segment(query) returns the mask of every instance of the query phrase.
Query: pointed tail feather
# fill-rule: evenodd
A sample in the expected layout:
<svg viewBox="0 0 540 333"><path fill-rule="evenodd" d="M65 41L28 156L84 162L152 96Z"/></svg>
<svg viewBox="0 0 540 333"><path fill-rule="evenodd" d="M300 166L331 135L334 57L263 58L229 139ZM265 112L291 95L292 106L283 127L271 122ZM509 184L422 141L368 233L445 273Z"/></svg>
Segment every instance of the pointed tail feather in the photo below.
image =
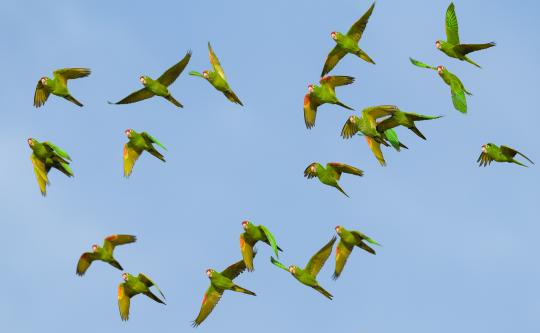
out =
<svg viewBox="0 0 540 333"><path fill-rule="evenodd" d="M247 294L254 296L256 296L257 295L253 292L239 286L235 285L232 288L233 291L239 292Z"/></svg>
<svg viewBox="0 0 540 333"><path fill-rule="evenodd" d="M176 106L179 107L183 108L183 105L178 101L171 95L169 95L164 98L166 99Z"/></svg>
<svg viewBox="0 0 540 333"><path fill-rule="evenodd" d="M409 128L411 131L424 140L427 140L425 136L420 132L417 127L413 125L413 126Z"/></svg>
<svg viewBox="0 0 540 333"><path fill-rule="evenodd" d="M512 162L519 165L524 167L528 167L528 166L523 164L520 162L514 159L512 159L511 162Z"/></svg>
<svg viewBox="0 0 540 333"><path fill-rule="evenodd" d="M479 68L481 68L481 66L470 59L471 58L465 57L465 60L471 64Z"/></svg>
<svg viewBox="0 0 540 333"><path fill-rule="evenodd" d="M165 162L164 156L155 149L150 149L152 150L148 150L148 152L157 158L164 162Z"/></svg>
<svg viewBox="0 0 540 333"><path fill-rule="evenodd" d="M83 104L81 103L72 96L70 95L66 95L68 96L64 96L65 99L75 104L80 107L83 107Z"/></svg>
<svg viewBox="0 0 540 333"><path fill-rule="evenodd" d="M240 100L235 94L232 90L228 90L230 91L225 91L224 94L229 100L233 102L242 106L243 106L243 104Z"/></svg>
<svg viewBox="0 0 540 333"><path fill-rule="evenodd" d="M339 101L338 100L335 104L347 109L351 110L355 110L353 108L346 105Z"/></svg>
<svg viewBox="0 0 540 333"><path fill-rule="evenodd" d="M342 193L349 198L348 194L341 188L339 184L336 184L334 187L336 188Z"/></svg>
<svg viewBox="0 0 540 333"><path fill-rule="evenodd" d="M360 49L359 51L355 53L357 56L369 63L374 64L376 63L364 52L364 51Z"/></svg>
<svg viewBox="0 0 540 333"><path fill-rule="evenodd" d="M333 295L331 294L323 288L320 286L318 285L312 288L316 290L319 292L332 301Z"/></svg>
<svg viewBox="0 0 540 333"><path fill-rule="evenodd" d="M121 265L115 260L112 261L108 263L110 264L110 265L122 271L123 271L123 269Z"/></svg>
<svg viewBox="0 0 540 333"><path fill-rule="evenodd" d="M155 301L162 304L167 304L150 291L146 292L144 292L144 296L145 295Z"/></svg>

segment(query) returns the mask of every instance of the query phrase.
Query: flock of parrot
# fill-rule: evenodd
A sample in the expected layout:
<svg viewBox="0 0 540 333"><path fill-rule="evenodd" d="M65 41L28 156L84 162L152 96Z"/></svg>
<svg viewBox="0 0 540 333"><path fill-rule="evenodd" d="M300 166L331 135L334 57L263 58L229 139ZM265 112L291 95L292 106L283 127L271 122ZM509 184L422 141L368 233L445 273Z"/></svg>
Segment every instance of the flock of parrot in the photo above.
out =
<svg viewBox="0 0 540 333"><path fill-rule="evenodd" d="M200 311L192 324L197 327L209 316L221 298L225 290L229 290L255 296L254 292L237 285L232 281L246 270L251 273L254 269L255 244L260 241L270 246L274 255L270 259L272 264L287 271L301 283L314 289L330 300L334 297L318 283L317 276L330 256L337 240L336 235L310 258L304 268L294 265L286 266L277 260L282 249L278 246L272 233L263 225L257 226L246 220L242 224L244 231L240 236L241 259L220 272L210 268L205 272L211 283L204 295ZM308 129L314 128L318 108L325 104L333 104L349 110L355 110L341 101L336 94L335 88L353 84L355 80L352 76L328 75L347 54L352 54L371 64L376 63L359 45L375 6L374 2L369 8L350 28L346 34L334 31L330 34L335 43L323 66L319 85L310 84L303 105L305 125ZM378 105L364 108L359 116L351 115L347 118L341 131L343 139L364 136L373 154L382 167L387 165L380 146L391 147L397 151L409 148L399 140L395 127L404 126L425 141L425 136L417 127L416 122L439 119L440 115L428 115L406 112L393 105ZM75 176L70 167L71 157L61 148L50 142L42 142L30 137L27 142L32 150L31 159L41 195L45 196L49 182L48 173L52 167L69 177ZM185 56L156 79L141 74L139 80L143 87L117 102L109 104L130 104L157 96L162 97L177 107L183 107L182 103L171 94L170 87L185 69L193 55L189 50ZM79 106L84 105L71 94L68 88L68 81L89 76L91 72L88 68L66 68L53 71L53 78L40 77L35 90L34 107L43 107L51 93ZM435 47L448 56L467 62L479 68L478 64L468 57L469 53L494 47L496 43L464 44L460 42L458 22L452 2L446 10L446 40L437 40ZM165 297L154 282L145 274L134 275L122 273L123 282L118 286L118 304L121 320L128 320L131 298L139 294L144 294L156 302L165 304ZM129 177L138 158L145 151L165 163L165 157L157 148L167 150L163 144L147 132L128 129L124 131L128 140L123 149L124 177ZM113 235L105 238L102 246L92 245L92 251L81 254L75 273L82 277L94 261L102 261L122 271L123 267L113 256L116 246L137 242L133 235ZM334 280L341 275L348 258L355 246L372 254L376 253L368 244L381 245L374 240L358 231L348 230L338 225L335 230L340 239L335 252ZM304 170L304 176L309 179L317 177L321 183L335 188L348 197L347 193L341 188L339 181L343 173L359 176L363 176L364 172L356 167L340 162L330 162L325 166L314 161ZM230 86L220 63L209 42L208 49L212 70L190 71L189 75L203 78L230 101L243 106L242 102ZM431 66L410 57L410 62L417 67L435 70L449 88L454 108L462 113L467 113L466 96L471 94L458 77L443 66ZM514 158L519 155L534 165L532 160L513 148L488 143L483 145L477 161L480 166L486 166L494 162L506 162L527 166ZM150 291L153 286L163 298Z"/></svg>

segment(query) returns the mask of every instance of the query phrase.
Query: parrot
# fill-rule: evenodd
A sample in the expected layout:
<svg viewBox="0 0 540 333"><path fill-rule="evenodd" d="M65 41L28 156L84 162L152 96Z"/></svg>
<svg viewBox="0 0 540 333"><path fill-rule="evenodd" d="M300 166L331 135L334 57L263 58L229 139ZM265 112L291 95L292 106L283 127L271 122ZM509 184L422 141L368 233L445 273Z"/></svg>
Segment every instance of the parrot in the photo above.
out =
<svg viewBox="0 0 540 333"><path fill-rule="evenodd" d="M279 259L278 252L283 250L277 245L274 237L270 231L263 225L255 226L251 222L246 220L242 222L242 226L245 232L240 235L240 245L242 256L246 267L249 272L254 271L253 260L253 247L259 240L271 246L277 258Z"/></svg>
<svg viewBox="0 0 540 333"><path fill-rule="evenodd" d="M51 93L54 95L61 97L75 104L80 107L84 106L70 94L67 85L67 81L71 79L75 79L90 76L91 70L87 68L65 68L63 69L58 69L53 72L53 79L49 78L45 76L40 78L35 89L34 102L34 106L38 108L44 105Z"/></svg>
<svg viewBox="0 0 540 333"><path fill-rule="evenodd" d="M115 103L111 102L107 102L110 104L127 104L141 101L157 95L166 99L177 107L183 107L183 105L172 96L168 89L168 88L179 76L187 65L191 57L191 51L188 51L184 58L166 71L156 80L154 80L148 76L142 74L139 79L144 87L141 89L132 93L123 99Z"/></svg>
<svg viewBox="0 0 540 333"><path fill-rule="evenodd" d="M437 49L438 49L450 57L458 59L462 61L466 61L475 66L481 68L479 65L467 57L467 54L473 52L489 48L495 46L495 42L480 44L461 44L459 38L459 31L457 18L455 12L455 7L452 2L447 9L446 14L445 26L446 30L447 41L437 40L435 44Z"/></svg>
<svg viewBox="0 0 540 333"><path fill-rule="evenodd" d="M92 245L92 252L86 252L81 255L76 268L76 275L83 276L93 261L98 260L108 263L112 266L120 270L123 270L122 266L117 262L113 256L114 249L117 246L136 242L136 236L131 235L115 234L105 238L102 247L100 247L96 244Z"/></svg>
<svg viewBox="0 0 540 333"><path fill-rule="evenodd" d="M396 107L396 111L392 113L390 117L378 123L376 127L378 132L383 133L390 129L401 125L407 128L424 140L426 140L426 138L415 125L415 121L431 120L440 118L443 116L428 116L414 113L404 112Z"/></svg>
<svg viewBox="0 0 540 333"><path fill-rule="evenodd" d="M69 177L73 177L74 176L73 172L69 166L71 159L69 155L62 149L50 142L45 142L41 143L33 138L29 138L27 141L32 151L30 158L34 168L34 172L42 195L46 197L46 186L50 184L48 178L48 173L51 168L55 168Z"/></svg>
<svg viewBox="0 0 540 333"><path fill-rule="evenodd" d="M355 175L359 176L363 176L363 171L352 166L342 163L337 162L333 162L327 163L325 169L320 163L314 162L307 167L304 172L304 177L307 177L309 179L316 177L318 178L320 182L326 185L334 187L346 196L349 197L340 186L338 183L342 173L346 173Z"/></svg>
<svg viewBox="0 0 540 333"><path fill-rule="evenodd" d="M521 156L533 164L535 163L523 154L512 148L502 145L500 147L492 143L488 143L481 146L482 151L476 162L479 162L479 166L484 166L490 165L492 161L513 163L517 164L521 166L527 167L527 166L516 160L514 158L516 154Z"/></svg>
<svg viewBox="0 0 540 333"><path fill-rule="evenodd" d="M137 277L128 273L123 273L122 277L125 282L119 284L118 289L118 304L121 320L126 321L129 319L130 299L137 294L143 294L155 301L162 304L167 304L151 292L150 287L154 286L165 300L164 295L155 283L143 273L139 273Z"/></svg>
<svg viewBox="0 0 540 333"><path fill-rule="evenodd" d="M335 87L338 86L348 85L354 82L354 78L349 76L326 76L320 79L320 86L314 85L312 84L308 85L308 92L304 98L304 118L306 127L310 129L315 126L317 108L321 105L326 103L338 105L349 110L353 110L354 109L342 103L336 96L335 91Z"/></svg>
<svg viewBox="0 0 540 333"><path fill-rule="evenodd" d="M375 1L361 18L352 25L346 35L335 31L331 33L331 37L337 44L327 56L321 75L322 77L332 70L343 57L349 53L353 54L366 61L372 64L376 64L358 45L375 5Z"/></svg>
<svg viewBox="0 0 540 333"><path fill-rule="evenodd" d="M336 236L334 236L328 243L315 254L311 258L304 269L299 268L298 266L292 265L287 268L287 267L272 257L271 258L271 262L276 266L290 272L299 282L316 290L332 301L333 295L320 286L316 278L319 272L331 254L333 246L336 240Z"/></svg>
<svg viewBox="0 0 540 333"><path fill-rule="evenodd" d="M124 177L128 178L131 174L135 163L143 151L147 151L154 156L164 162L165 162L164 156L160 153L154 148L153 144L155 144L166 150L165 146L158 141L152 136L145 132L138 133L132 129L126 129L125 133L129 140L124 146L123 154L124 158Z"/></svg>
<svg viewBox="0 0 540 333"><path fill-rule="evenodd" d="M443 66L433 67L411 58L410 59L411 63L416 66L429 69L436 70L445 83L450 86L451 90L452 101L455 109L463 113L467 113L467 109L466 94L471 95L473 94L466 90L463 84L459 78L455 75L449 71Z"/></svg>
<svg viewBox="0 0 540 333"><path fill-rule="evenodd" d="M226 268L225 270L220 273L212 269L207 269L206 274L210 280L210 286L205 292L199 314L196 319L192 322L192 326L195 327L199 326L208 316L213 310L221 298L225 290L229 290L255 296L257 295L253 292L248 290L237 285L232 281L246 270L246 266L243 259ZM252 255L255 256L256 252Z"/></svg>
<svg viewBox="0 0 540 333"><path fill-rule="evenodd" d="M338 279L342 272L348 258L354 247L354 245L374 255L377 253L371 247L364 243L364 241L380 246L380 244L371 238L358 231L350 231L341 226L336 226L335 229L336 233L340 236L340 241L337 246L336 251L336 262L335 271L332 277L334 280Z"/></svg>
<svg viewBox="0 0 540 333"><path fill-rule="evenodd" d="M211 46L210 41L208 43L209 56L213 71L204 70L202 74L198 72L194 71L190 71L188 75L197 76L206 79L213 87L224 94L226 98L232 102L244 106L240 100L232 90L229 85L226 78L225 74L221 65Z"/></svg>
<svg viewBox="0 0 540 333"><path fill-rule="evenodd" d="M377 119L395 114L399 109L393 105L382 105L378 106L368 107L362 110L362 115L360 118L354 115L349 116L342 129L341 136L345 139L349 139L359 132L364 135L368 144L374 155L382 166L387 166L380 148L380 143L386 146L390 146L387 141L390 141L393 147L399 151L399 147L407 148L408 147L400 143L393 129L388 129L384 132L379 132L378 127Z"/></svg>

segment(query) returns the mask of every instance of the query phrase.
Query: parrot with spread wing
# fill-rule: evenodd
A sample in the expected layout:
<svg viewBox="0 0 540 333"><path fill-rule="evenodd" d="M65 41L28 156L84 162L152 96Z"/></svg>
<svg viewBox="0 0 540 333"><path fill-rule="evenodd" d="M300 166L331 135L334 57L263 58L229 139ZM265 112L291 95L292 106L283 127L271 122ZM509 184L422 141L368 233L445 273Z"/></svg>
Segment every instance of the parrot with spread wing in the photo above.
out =
<svg viewBox="0 0 540 333"><path fill-rule="evenodd" d="M326 185L334 187L346 196L349 197L345 192L340 186L338 182L340 179L342 173L346 173L358 176L363 176L363 171L357 168L343 163L335 162L331 162L326 164L326 168L321 165L320 163L314 162L307 167L304 172L304 177L307 177L309 179L316 177L318 178L320 182Z"/></svg>
<svg viewBox="0 0 540 333"><path fill-rule="evenodd" d="M520 155L534 165L534 162L528 158L528 157L516 150L507 146L501 145L500 147L492 143L488 143L481 146L482 151L476 162L479 162L479 166L484 166L490 165L492 161L501 162L513 163L526 167L528 167L513 158L517 155Z"/></svg>
<svg viewBox="0 0 540 333"><path fill-rule="evenodd" d="M178 107L183 107L183 105L173 97L168 88L178 77L186 67L191 57L191 51L188 51L184 58L165 72L156 80L154 80L148 76L142 74L139 79L144 87L141 89L132 93L123 99L115 103L109 102L109 104L126 104L138 102L155 96L163 97L173 104Z"/></svg>
<svg viewBox="0 0 540 333"><path fill-rule="evenodd" d="M307 129L310 129L315 126L317 107L326 103L337 105L350 110L354 110L352 108L342 103L337 97L335 93L335 87L338 86L348 85L354 82L354 78L349 76L325 76L319 80L320 86L312 84L308 85L308 92L304 98L304 118Z"/></svg>
<svg viewBox="0 0 540 333"><path fill-rule="evenodd" d="M113 256L113 253L116 246L132 243L136 242L136 237L131 235L116 234L106 237L101 248L96 244L92 245L92 252L86 252L81 255L77 265L76 271L76 275L83 276L93 261L97 260L105 262L118 269L123 270L122 266L116 260Z"/></svg>
<svg viewBox="0 0 540 333"><path fill-rule="evenodd" d="M385 146L390 146L389 141L394 148L399 151L399 147L408 148L400 142L395 132L391 127L384 132L380 132L377 128L377 119L384 117L391 116L399 110L395 105L380 105L366 108L362 110L361 118L354 115L349 116L342 129L341 136L345 139L350 139L359 132L364 135L369 146L376 158L382 166L387 165L380 147L381 143Z"/></svg>
<svg viewBox="0 0 540 333"><path fill-rule="evenodd" d="M369 19L374 9L375 3L373 3L360 19L355 22L350 28L346 35L335 31L331 33L331 37L336 43L336 45L327 56L321 75L321 77L324 76L331 71L344 56L350 53L355 55L369 63L376 64L359 46L359 42L365 29Z"/></svg>
<svg viewBox="0 0 540 333"><path fill-rule="evenodd" d="M69 177L73 177L74 175L69 165L71 158L64 150L50 142L43 142L41 143L37 140L33 138L29 138L27 141L32 151L30 158L34 168L34 172L42 195L46 197L46 186L49 185L48 174L51 168L54 168L60 171Z"/></svg>
<svg viewBox="0 0 540 333"><path fill-rule="evenodd" d="M243 259L226 268L225 270L220 273L212 269L207 269L206 274L210 280L210 286L205 292L199 314L192 324L193 328L199 326L208 316L213 310L221 298L225 290L229 290L255 296L256 294L235 284L232 280L233 280L246 270L246 266ZM252 254L255 256L256 252Z"/></svg>
<svg viewBox="0 0 540 333"><path fill-rule="evenodd" d="M366 241L375 245L381 245L371 238L358 231L350 231L341 226L336 226L335 229L336 232L340 238L340 241L337 246L335 255L336 261L335 271L332 277L335 281L340 276L347 261L347 260L353 249L356 246L374 255L376 254L374 250L363 241Z"/></svg>
<svg viewBox="0 0 540 333"><path fill-rule="evenodd" d="M193 76L197 76L205 79L216 89L221 92L231 101L242 106L244 106L240 100L230 87L222 67L209 42L208 43L209 56L213 71L205 70L201 73L194 71L190 71L189 74Z"/></svg>
<svg viewBox="0 0 540 333"><path fill-rule="evenodd" d="M259 241L263 242L270 246L278 259L278 251L283 251L277 244L273 235L266 227L262 225L256 226L248 220L242 222L242 226L245 231L240 236L240 246L243 259L245 264L248 271L253 271L254 269L253 263L254 251L253 246Z"/></svg>
<svg viewBox="0 0 540 333"><path fill-rule="evenodd" d="M332 300L333 297L330 293L320 286L316 278L319 272L331 254L336 238L335 235L328 243L315 254L311 258L304 269L294 265L287 267L272 257L271 258L271 262L276 266L290 272L299 282L316 290L329 299Z"/></svg>
<svg viewBox="0 0 540 333"><path fill-rule="evenodd" d="M45 104L50 94L52 94L63 98L81 107L84 105L74 98L69 91L67 86L68 80L80 78L89 76L91 72L89 68L65 68L56 70L53 73L53 78L45 77L47 76L41 77L36 86L34 98L34 106L38 108Z"/></svg>
<svg viewBox="0 0 540 333"><path fill-rule="evenodd" d="M450 57L458 59L462 61L466 61L479 68L481 68L479 65L466 56L470 53L496 46L495 42L480 44L461 44L459 37L459 30L457 18L455 12L455 7L452 2L447 9L446 13L445 24L447 40L445 41L441 40L437 40L435 44L437 49L438 49Z"/></svg>
<svg viewBox="0 0 540 333"><path fill-rule="evenodd" d="M467 113L467 106L466 95L471 95L473 94L466 90L463 84L459 78L455 75L449 71L443 66L433 67L411 58L410 59L411 63L416 66L429 69L436 70L445 83L450 86L451 90L452 101L455 109L463 113Z"/></svg>
<svg viewBox="0 0 540 333"><path fill-rule="evenodd" d="M130 306L130 301L132 297L141 293L159 303L164 304L166 303L151 292L150 287L154 286L165 300L164 295L158 287L152 280L142 273L137 276L132 275L128 273L123 273L122 276L124 282L119 284L118 289L118 304L121 320L126 322L129 318Z"/></svg>
<svg viewBox="0 0 540 333"><path fill-rule="evenodd" d="M164 156L160 153L154 148L153 144L155 144L166 150L165 146L158 141L152 136L145 132L138 133L132 129L126 129L125 133L129 140L124 146L123 154L124 158L124 175L126 178L130 176L135 163L144 150L146 151L162 161L165 162Z"/></svg>

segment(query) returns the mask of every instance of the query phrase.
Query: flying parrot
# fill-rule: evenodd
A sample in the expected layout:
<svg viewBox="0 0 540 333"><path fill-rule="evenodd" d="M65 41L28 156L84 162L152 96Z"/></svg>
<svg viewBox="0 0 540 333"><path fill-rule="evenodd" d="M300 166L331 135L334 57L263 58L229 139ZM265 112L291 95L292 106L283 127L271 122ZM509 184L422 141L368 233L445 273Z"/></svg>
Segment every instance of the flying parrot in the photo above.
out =
<svg viewBox="0 0 540 333"><path fill-rule="evenodd" d="M216 89L224 94L229 100L242 106L243 104L230 87L228 83L224 72L222 67L209 42L208 43L209 56L213 71L205 70L201 73L194 71L190 71L189 74L193 76L197 76L205 79Z"/></svg>
<svg viewBox="0 0 540 333"><path fill-rule="evenodd" d="M369 63L376 64L359 46L359 42L365 29L369 19L374 9L375 3L373 3L360 19L353 24L346 35L335 31L331 33L331 38L336 42L336 46L331 51L328 55L322 70L321 77L325 75L332 70L343 57L348 53L353 54Z"/></svg>
<svg viewBox="0 0 540 333"><path fill-rule="evenodd" d="M118 289L118 304L121 320L126 322L129 318L130 304L130 299L134 296L141 293L159 303L164 304L166 303L151 292L150 287L154 286L165 300L165 297L161 291L152 280L142 273L137 276L132 275L128 273L123 273L122 277L125 282L119 284Z"/></svg>
<svg viewBox="0 0 540 333"><path fill-rule="evenodd" d="M495 46L495 42L480 44L461 44L459 38L459 30L457 18L455 12L455 8L452 2L447 9L445 23L447 41L437 40L435 44L437 49L438 49L450 57L458 59L462 61L464 60L480 68L480 66L467 57L467 54L473 52L489 48Z"/></svg>
<svg viewBox="0 0 540 333"><path fill-rule="evenodd" d="M73 172L69 166L71 159L69 155L62 149L50 142L45 142L41 143L33 138L29 138L27 141L32 151L30 158L32 162L37 181L42 195L46 196L46 186L50 184L48 178L48 174L51 168L55 168L69 177L73 177L74 176Z"/></svg>
<svg viewBox="0 0 540 333"><path fill-rule="evenodd" d="M244 293L249 295L256 296L256 294L235 284L232 280L233 280L246 270L246 266L243 259L226 268L225 270L220 273L212 269L207 269L206 273L210 281L210 286L205 292L199 314L192 324L193 328L199 326L208 316L213 310L221 298L225 290L229 290ZM254 256L257 254L254 251Z"/></svg>
<svg viewBox="0 0 540 333"><path fill-rule="evenodd" d="M143 151L147 151L154 156L164 162L165 162L164 156L160 153L154 148L153 144L155 144L166 150L165 146L158 141L152 136L145 132L138 133L132 129L126 129L125 133L129 140L124 146L123 154L124 158L124 175L126 178L130 176L135 163Z"/></svg>
<svg viewBox="0 0 540 333"><path fill-rule="evenodd" d="M271 258L271 262L278 267L290 272L299 282L316 290L329 299L332 300L333 297L330 293L320 286L316 279L319 272L331 254L333 246L336 240L335 235L328 243L315 254L311 258L303 270L302 269L294 265L287 267L272 257Z"/></svg>
<svg viewBox="0 0 540 333"><path fill-rule="evenodd" d="M179 76L187 65L191 57L191 51L188 51L184 58L165 72L156 80L154 80L148 76L142 74L139 79L144 87L137 91L132 93L123 99L115 103L109 102L109 104L127 104L137 102L156 96L160 96L166 99L177 107L183 107L183 105L172 96L168 88Z"/></svg>
<svg viewBox="0 0 540 333"><path fill-rule="evenodd" d="M405 112L396 107L396 109L391 115L391 116L378 123L376 127L379 133L383 133L390 129L394 128L398 126L404 126L410 130L422 139L426 140L426 138L415 125L415 121L420 121L437 119L443 116L430 116L413 113Z"/></svg>
<svg viewBox="0 0 540 333"><path fill-rule="evenodd" d="M433 67L411 58L410 59L411 63L416 66L429 69L436 70L445 83L450 86L451 90L452 101L455 109L463 113L467 113L467 107L466 94L471 95L473 94L466 90L463 84L459 78L455 75L449 71L443 66Z"/></svg>
<svg viewBox="0 0 540 333"><path fill-rule="evenodd" d="M399 151L399 147L408 148L398 141L397 135L391 127L384 132L380 132L377 128L378 124L377 119L384 117L391 116L399 110L395 105L381 105L365 108L363 110L360 118L354 115L349 116L342 129L341 136L345 139L349 139L359 132L364 135L368 144L374 155L382 166L386 165L380 146L382 144L389 147L391 145L386 141L390 141L392 146Z"/></svg>
<svg viewBox="0 0 540 333"><path fill-rule="evenodd" d="M340 241L337 246L336 251L336 262L335 271L332 277L335 281L340 276L347 261L347 260L353 249L355 245L356 246L374 255L376 254L374 250L363 241L380 246L380 244L371 238L358 231L350 231L341 226L336 226L335 229L340 238Z"/></svg>
<svg viewBox="0 0 540 333"><path fill-rule="evenodd" d="M273 235L266 227L262 225L256 226L248 220L242 222L242 226L245 232L240 235L240 247L243 259L245 264L248 271L253 271L254 269L253 263L254 251L253 246L259 241L263 242L272 247L275 254L278 259L278 251L283 251L277 244Z"/></svg>
<svg viewBox="0 0 540 333"><path fill-rule="evenodd" d="M345 192L340 186L338 182L340 179L342 173L346 173L355 175L359 176L363 176L363 171L359 169L349 165L343 163L335 162L331 162L326 164L326 168L321 165L320 163L314 162L307 167L304 172L304 177L307 177L309 179L316 177L318 178L320 182L326 185L334 187L346 196L349 197Z"/></svg>
<svg viewBox="0 0 540 333"><path fill-rule="evenodd" d="M52 94L63 98L81 107L84 105L74 98L70 93L67 86L67 81L71 79L75 79L89 76L91 72L89 68L65 68L56 70L53 73L53 78L45 77L47 76L41 77L36 86L34 98L34 106L38 108L45 104L50 94Z"/></svg>
<svg viewBox="0 0 540 333"><path fill-rule="evenodd" d="M514 163L522 166L527 167L527 166L516 160L514 158L517 154L523 157L531 163L533 164L535 163L526 156L518 151L512 148L502 145L500 147L492 143L488 143L481 146L482 151L476 162L479 162L479 166L484 166L490 165L492 161Z"/></svg>
<svg viewBox="0 0 540 333"><path fill-rule="evenodd" d="M354 78L349 76L326 76L320 79L320 86L314 85L312 84L308 85L308 92L304 98L304 118L307 129L310 129L315 126L317 107L326 103L337 105L350 110L354 110L352 108L342 103L337 97L335 93L335 87L338 86L348 85L354 82Z"/></svg>
<svg viewBox="0 0 540 333"><path fill-rule="evenodd" d="M97 260L105 262L118 269L123 270L122 266L116 260L113 256L113 253L116 246L121 245L132 243L136 242L136 237L131 235L114 234L105 238L102 247L100 247L96 244L92 245L92 252L86 252L81 255L76 268L76 275L83 276L93 261Z"/></svg>

